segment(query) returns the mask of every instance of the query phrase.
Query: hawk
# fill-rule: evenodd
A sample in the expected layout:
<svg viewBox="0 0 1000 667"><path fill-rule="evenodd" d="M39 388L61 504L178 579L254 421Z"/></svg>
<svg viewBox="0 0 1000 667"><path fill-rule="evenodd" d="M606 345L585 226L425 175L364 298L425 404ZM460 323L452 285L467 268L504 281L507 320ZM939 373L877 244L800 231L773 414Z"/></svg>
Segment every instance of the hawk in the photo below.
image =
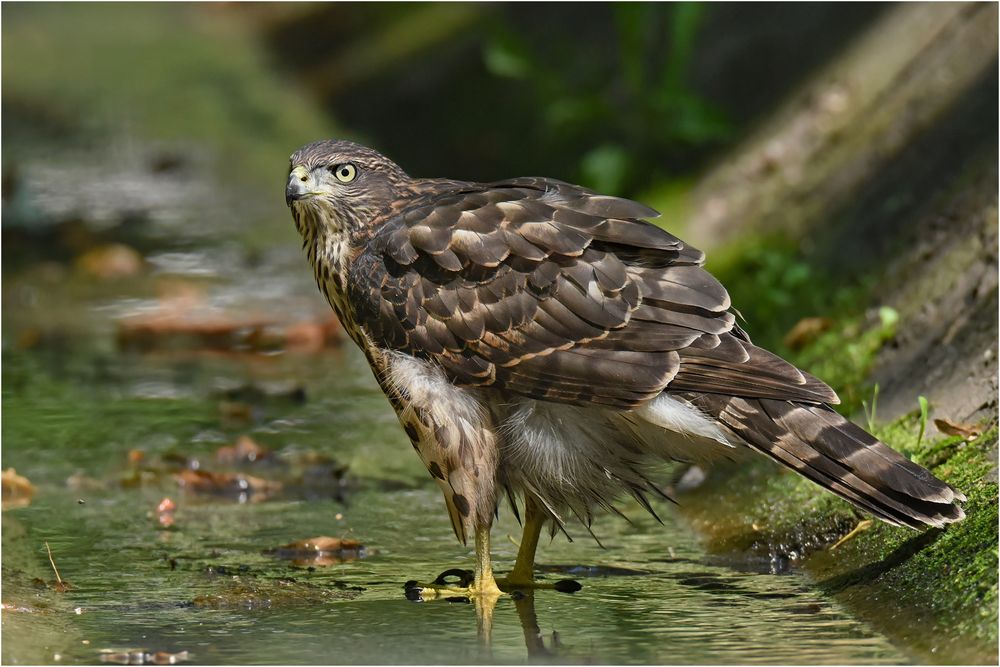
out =
<svg viewBox="0 0 1000 667"><path fill-rule="evenodd" d="M702 267L705 254L644 219L660 215L647 206L548 178L519 178L489 183L413 178L379 152L347 141L329 140L308 144L292 155L285 196L319 287L366 358L420 459L442 490L455 534L463 544L473 535L477 554L474 577L465 590L471 595L499 595L501 589L533 588L533 557L544 522L552 521L553 531L571 516L589 526L595 510L615 511L613 499L627 493L651 510L646 494L661 492L647 477L651 467L669 460L703 462L743 446L763 453L886 522L912 527L939 526L962 519L965 496L833 411L838 396L821 381L753 343L736 321L727 290ZM490 562L490 530L500 497L523 500L524 533L512 573L497 583Z"/></svg>

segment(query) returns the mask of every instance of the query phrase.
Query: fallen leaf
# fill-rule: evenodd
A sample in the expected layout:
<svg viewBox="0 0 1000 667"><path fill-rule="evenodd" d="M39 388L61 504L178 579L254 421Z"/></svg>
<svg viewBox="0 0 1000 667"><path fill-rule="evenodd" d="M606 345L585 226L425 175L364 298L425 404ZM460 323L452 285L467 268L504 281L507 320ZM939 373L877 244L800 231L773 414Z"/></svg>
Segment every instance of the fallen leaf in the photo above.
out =
<svg viewBox="0 0 1000 667"><path fill-rule="evenodd" d="M175 521L174 515L176 508L176 504L169 497L165 497L158 505L156 511L159 524L164 527L169 527L173 525Z"/></svg>
<svg viewBox="0 0 1000 667"><path fill-rule="evenodd" d="M36 490L27 478L17 474L15 468L9 468L0 472L0 486L2 486L2 509L5 510L28 506Z"/></svg>
<svg viewBox="0 0 1000 667"><path fill-rule="evenodd" d="M143 270L144 264L142 256L135 250L123 244L109 244L94 248L85 252L76 259L76 266L83 272L95 277L105 280L135 276Z"/></svg>
<svg viewBox="0 0 1000 667"><path fill-rule="evenodd" d="M974 438L983 432L982 428L978 425L957 423L947 419L933 419L935 425L939 431L947 435L960 436L967 438Z"/></svg>
<svg viewBox="0 0 1000 667"><path fill-rule="evenodd" d="M187 650L176 653L160 651L150 651L146 649L139 648L135 649L100 649L99 654L100 662L128 665L171 665L190 660L190 654Z"/></svg>
<svg viewBox="0 0 1000 667"><path fill-rule="evenodd" d="M245 424L250 423L253 419L254 406L241 402L224 400L219 403L218 408L219 414L223 422Z"/></svg>
<svg viewBox="0 0 1000 667"><path fill-rule="evenodd" d="M216 452L216 459L219 463L230 464L251 463L263 460L271 456L271 451L260 445L248 436L244 436L239 437L234 445L221 447Z"/></svg>
<svg viewBox="0 0 1000 667"><path fill-rule="evenodd" d="M798 321L788 333L783 341L790 349L800 349L817 338L822 333L830 329L833 324L833 320L825 317L807 317Z"/></svg>
<svg viewBox="0 0 1000 667"><path fill-rule="evenodd" d="M341 339L341 326L339 320L335 317L329 316L324 319L293 324L287 327L284 332L286 349L294 352L305 353L321 351L324 347L338 344Z"/></svg>
<svg viewBox="0 0 1000 667"><path fill-rule="evenodd" d="M262 496L280 492L284 486L279 482L240 473L224 473L187 469L173 475L181 487L195 492L228 495L258 494Z"/></svg>
<svg viewBox="0 0 1000 667"><path fill-rule="evenodd" d="M172 512L176 510L176 505L169 497L166 497L158 504L157 509L158 513L168 512Z"/></svg>
<svg viewBox="0 0 1000 667"><path fill-rule="evenodd" d="M264 552L265 554L291 560L296 564L302 565L306 564L324 566L336 564L365 557L368 551L359 541L348 538L338 538L326 536L320 536L290 543Z"/></svg>

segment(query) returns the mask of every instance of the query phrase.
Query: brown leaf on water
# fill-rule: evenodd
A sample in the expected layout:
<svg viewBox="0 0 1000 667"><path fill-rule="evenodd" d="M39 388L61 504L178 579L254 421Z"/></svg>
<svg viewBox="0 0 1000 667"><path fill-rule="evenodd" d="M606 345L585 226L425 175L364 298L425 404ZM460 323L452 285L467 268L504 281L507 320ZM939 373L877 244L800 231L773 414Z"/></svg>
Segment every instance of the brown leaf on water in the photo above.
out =
<svg viewBox="0 0 1000 667"><path fill-rule="evenodd" d="M341 332L339 320L335 317L327 317L326 319L315 321L302 322L290 325L284 330L285 346L291 351L302 353L312 353L321 351L325 347L335 344L340 340Z"/></svg>
<svg viewBox="0 0 1000 667"><path fill-rule="evenodd" d="M217 462L229 465L251 463L264 460L271 456L271 451L256 442L248 436L243 435L239 438L233 446L223 446L216 451L216 458Z"/></svg>
<svg viewBox="0 0 1000 667"><path fill-rule="evenodd" d="M324 315L322 320L293 323L277 320L270 315L220 309L210 304L203 293L189 286L181 286L163 294L156 310L124 318L118 322L118 343L122 348L147 352L162 352L195 351L200 353L253 354L268 354L285 350L315 352L339 344L342 338L339 323L331 316Z"/></svg>
<svg viewBox="0 0 1000 667"><path fill-rule="evenodd" d="M190 660L191 656L187 650L175 653L160 651L152 651L140 648L132 649L100 649L99 654L99 661L107 663L129 665L171 665Z"/></svg>
<svg viewBox="0 0 1000 667"><path fill-rule="evenodd" d="M9 468L0 472L0 486L2 486L2 509L6 510L28 506L37 489L26 478L17 474L15 468Z"/></svg>
<svg viewBox="0 0 1000 667"><path fill-rule="evenodd" d="M134 276L143 271L144 261L141 255L131 247L118 243L99 246L86 251L76 259L76 267L88 275L104 280L123 278Z"/></svg>
<svg viewBox="0 0 1000 667"><path fill-rule="evenodd" d="M252 422L254 414L254 407L248 403L224 400L219 402L218 407L219 416L224 424L247 424Z"/></svg>
<svg viewBox="0 0 1000 667"><path fill-rule="evenodd" d="M203 493L223 495L235 495L252 494L261 498L282 491L283 485L279 482L240 473L227 473L188 469L175 473L174 477L182 488L198 493Z"/></svg>
<svg viewBox="0 0 1000 667"><path fill-rule="evenodd" d="M161 500L156 509L157 518L160 525L164 527L169 527L173 525L175 521L176 504L168 497L166 497Z"/></svg>
<svg viewBox="0 0 1000 667"><path fill-rule="evenodd" d="M817 338L821 334L831 328L833 324L833 320L825 317L807 317L798 321L788 333L783 341L790 349L800 349Z"/></svg>
<svg viewBox="0 0 1000 667"><path fill-rule="evenodd" d="M294 542L263 552L266 554L289 560L298 565L305 565L328 566L365 557L368 551L359 541L348 538L340 538L325 536L319 536Z"/></svg>
<svg viewBox="0 0 1000 667"><path fill-rule="evenodd" d="M981 434L983 430L980 426L973 424L965 424L957 423L947 419L941 418L932 420L939 431L947 435L958 436L966 438L974 438Z"/></svg>

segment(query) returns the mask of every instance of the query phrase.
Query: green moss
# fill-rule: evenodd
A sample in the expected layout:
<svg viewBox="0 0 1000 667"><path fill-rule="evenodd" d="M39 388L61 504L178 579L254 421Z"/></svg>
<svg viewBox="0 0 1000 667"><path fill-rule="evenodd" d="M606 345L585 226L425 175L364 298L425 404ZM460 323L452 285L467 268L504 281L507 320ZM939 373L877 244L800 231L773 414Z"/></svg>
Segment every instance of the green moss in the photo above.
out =
<svg viewBox="0 0 1000 667"><path fill-rule="evenodd" d="M768 557L775 569L797 560L832 594L915 655L926 661L977 662L995 659L997 643L997 519L997 483L991 475L993 451L997 442L996 427L971 441L956 437L918 440L920 419L918 410L876 431L877 436L967 494L966 519L943 530L932 529L921 533L877 522L831 551L831 547L866 517L845 502L790 471L777 473L766 460L715 472L707 484L682 498L682 507L695 528L706 535L710 549L720 552L743 552L753 558Z"/></svg>
<svg viewBox="0 0 1000 667"><path fill-rule="evenodd" d="M914 436L919 427L919 416L912 414L879 431L879 437L898 448L915 461L927 467L967 495L966 519L943 530L932 530L919 534L881 524L846 544L835 557L816 558L808 567L823 580L823 586L880 623L876 609L871 608L870 598L890 599L893 609L924 620L919 626L892 624L905 643L926 656L945 660L980 661L983 656L996 656L997 644L998 493L996 480L991 477L990 453L997 443L996 427L971 442L956 436L917 443Z"/></svg>
<svg viewBox="0 0 1000 667"><path fill-rule="evenodd" d="M729 290L734 305L743 317L743 325L756 344L772 351L820 378L836 390L841 399L840 412L850 415L856 412L871 392L867 379L877 353L895 334L898 317L892 309L885 306L870 310L869 295L873 278L845 278L816 267L804 253L783 237L759 237L724 248L709 256L707 266ZM785 337L801 319L807 317L823 317L827 328L802 345L791 347Z"/></svg>
<svg viewBox="0 0 1000 667"><path fill-rule="evenodd" d="M997 487L995 469L996 428L969 442L959 437L921 438L921 412L915 403L911 414L875 430L875 435L967 494L966 519L943 530L914 531L877 522L831 550L833 546L868 517L854 507L798 475L759 457L712 470L708 482L680 498L685 516L706 539L710 550L765 561L774 571L800 562L828 591L922 661L994 662L997 648ZM840 411L851 416L874 397L867 378L879 350L895 336L899 315L889 307L872 308L870 301L874 278L836 276L811 263L808 254L785 239L761 236L709 255L709 268L728 288L753 340L826 381L841 395ZM825 317L827 328L793 349L786 340L787 333L804 317Z"/></svg>

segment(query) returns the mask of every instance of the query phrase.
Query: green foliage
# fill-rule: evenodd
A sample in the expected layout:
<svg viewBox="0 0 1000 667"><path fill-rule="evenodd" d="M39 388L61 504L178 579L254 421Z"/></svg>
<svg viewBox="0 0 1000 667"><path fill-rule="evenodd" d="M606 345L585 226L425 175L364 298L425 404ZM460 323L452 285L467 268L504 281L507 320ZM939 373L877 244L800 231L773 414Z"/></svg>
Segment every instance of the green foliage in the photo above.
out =
<svg viewBox="0 0 1000 667"><path fill-rule="evenodd" d="M505 22L495 21L482 53L486 69L495 76L522 81L534 97L544 130L539 134L557 150L573 155L581 146L594 146L581 156L578 178L588 186L617 194L652 181L651 175L663 174L663 156L685 149L704 147L729 137L731 128L724 115L693 92L687 79L699 30L709 7L698 3L660 5L653 3L623 3L612 6L618 46L617 54L594 48L590 53L574 47L546 53Z"/></svg>
<svg viewBox="0 0 1000 667"><path fill-rule="evenodd" d="M921 395L917 397L920 408L920 425L919 434L917 440L917 447L919 447L923 439L925 432L928 419L929 406L927 398Z"/></svg>
<svg viewBox="0 0 1000 667"><path fill-rule="evenodd" d="M831 274L809 263L799 250L782 238L762 237L737 246L725 248L709 257L708 267L727 287L744 320L742 324L756 344L771 350L822 379L837 391L841 399L840 411L848 415L860 408L866 391L865 384L876 353L895 336L899 315L892 307L882 306L872 313L866 313L868 281L845 283L842 276ZM790 348L784 338L798 321L805 317L828 317L831 325L803 347Z"/></svg>
<svg viewBox="0 0 1000 667"><path fill-rule="evenodd" d="M879 390L879 384L875 382L870 408L867 402L862 401L863 408L864 408L869 432L874 432L875 428L877 402Z"/></svg>

